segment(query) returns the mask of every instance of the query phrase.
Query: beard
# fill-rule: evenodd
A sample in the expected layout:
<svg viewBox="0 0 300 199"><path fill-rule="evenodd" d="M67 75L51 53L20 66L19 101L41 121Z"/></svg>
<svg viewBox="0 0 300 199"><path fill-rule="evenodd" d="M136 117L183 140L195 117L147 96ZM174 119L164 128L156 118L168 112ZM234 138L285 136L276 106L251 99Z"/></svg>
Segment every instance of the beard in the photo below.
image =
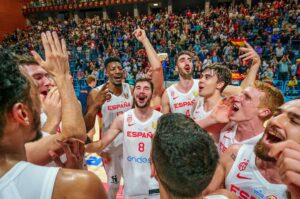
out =
<svg viewBox="0 0 300 199"><path fill-rule="evenodd" d="M37 111L33 111L33 118L32 131L37 133L35 134L34 138L31 139L30 142L33 142L38 140L42 138L43 137L41 132L41 128L40 115Z"/></svg>
<svg viewBox="0 0 300 199"><path fill-rule="evenodd" d="M192 71L188 73L185 73L187 72L183 69L178 68L178 74L184 79L191 79L192 77L193 72Z"/></svg>
<svg viewBox="0 0 300 199"><path fill-rule="evenodd" d="M263 142L263 137L262 137L255 146L255 147L254 151L256 156L262 160L265 161L272 162L276 163L276 159L273 158L268 155L268 154L270 150Z"/></svg>
<svg viewBox="0 0 300 199"><path fill-rule="evenodd" d="M118 83L120 82L116 82L112 81L112 84L116 87L121 87L122 86L122 82Z"/></svg>
<svg viewBox="0 0 300 199"><path fill-rule="evenodd" d="M135 99L134 100L134 106L138 108L145 108L149 106L150 106L151 98L149 98L144 105L139 105Z"/></svg>

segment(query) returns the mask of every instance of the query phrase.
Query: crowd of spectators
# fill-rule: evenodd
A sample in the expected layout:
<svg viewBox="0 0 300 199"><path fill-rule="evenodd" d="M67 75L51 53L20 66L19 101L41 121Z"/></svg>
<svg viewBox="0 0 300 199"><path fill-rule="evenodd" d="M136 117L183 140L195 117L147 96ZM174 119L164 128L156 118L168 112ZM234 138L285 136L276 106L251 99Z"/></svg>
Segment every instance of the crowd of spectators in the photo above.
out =
<svg viewBox="0 0 300 199"><path fill-rule="evenodd" d="M16 53L27 53L33 49L41 53L42 45L39 39L41 32L46 30L57 31L60 36L65 38L68 45L71 67L74 79L81 85L86 77L92 74L96 76L98 80L104 81L105 77L104 60L110 56L119 56L123 63L126 81L132 84L136 78L142 77L149 66L142 46L134 37L132 33L138 26L146 30L147 35L154 47L157 53L167 53L168 57L163 61L164 76L165 80L177 80L177 75L175 69L175 54L184 49L194 52L194 78L199 77L201 70L211 63L219 62L223 63L231 69L233 73L238 75L238 79L247 74L247 63L241 61L238 57L240 53L237 47L228 42L233 38L245 38L255 49L262 58L262 64L258 78L271 84L279 80L286 85L285 91L293 94L293 90L299 89L298 84L300 77L300 31L299 27L300 19L300 6L293 1L281 1L262 2L251 8L245 5L211 8L208 13L187 11L178 15L162 12L150 15L135 17L119 15L116 19L104 20L97 16L75 20L74 16L64 20L42 21L35 22L24 30L17 30L6 38L0 45L5 48L13 48Z"/></svg>

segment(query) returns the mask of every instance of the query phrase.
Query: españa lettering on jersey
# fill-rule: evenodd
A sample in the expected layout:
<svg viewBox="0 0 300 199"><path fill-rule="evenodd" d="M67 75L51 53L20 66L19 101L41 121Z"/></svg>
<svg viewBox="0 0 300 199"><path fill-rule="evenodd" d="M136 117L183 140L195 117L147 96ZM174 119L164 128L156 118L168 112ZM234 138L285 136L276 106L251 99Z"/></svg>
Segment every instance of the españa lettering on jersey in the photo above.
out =
<svg viewBox="0 0 300 199"><path fill-rule="evenodd" d="M233 184L231 184L230 189L231 192L235 193L238 197L238 198L243 199L257 199L255 198L257 197L253 196L246 191L241 189L237 186Z"/></svg>
<svg viewBox="0 0 300 199"><path fill-rule="evenodd" d="M141 132L127 131L127 135L128 137L139 138L147 138L145 139L149 138L152 139L153 135L153 133L151 132Z"/></svg>
<svg viewBox="0 0 300 199"><path fill-rule="evenodd" d="M111 105L107 106L107 110L111 110L109 111L123 108L130 108L131 107L131 103L129 102L124 102L124 103L113 105Z"/></svg>
<svg viewBox="0 0 300 199"><path fill-rule="evenodd" d="M188 101L176 103L174 105L175 108L181 108L187 106L193 106L195 104L195 100L191 100L193 101Z"/></svg>

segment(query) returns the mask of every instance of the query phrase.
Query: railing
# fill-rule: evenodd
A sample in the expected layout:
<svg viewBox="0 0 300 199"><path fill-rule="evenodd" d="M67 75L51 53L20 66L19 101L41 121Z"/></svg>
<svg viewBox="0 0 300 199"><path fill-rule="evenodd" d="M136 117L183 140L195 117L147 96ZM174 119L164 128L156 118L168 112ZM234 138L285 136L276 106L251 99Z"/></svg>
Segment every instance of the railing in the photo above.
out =
<svg viewBox="0 0 300 199"><path fill-rule="evenodd" d="M117 5L121 5L135 3L143 3L152 1L154 0L72 0L68 1L59 1L55 4L50 3L28 4L23 9L23 14L26 15L34 13L43 12L49 12L66 11L77 10L88 9L92 9L101 7Z"/></svg>

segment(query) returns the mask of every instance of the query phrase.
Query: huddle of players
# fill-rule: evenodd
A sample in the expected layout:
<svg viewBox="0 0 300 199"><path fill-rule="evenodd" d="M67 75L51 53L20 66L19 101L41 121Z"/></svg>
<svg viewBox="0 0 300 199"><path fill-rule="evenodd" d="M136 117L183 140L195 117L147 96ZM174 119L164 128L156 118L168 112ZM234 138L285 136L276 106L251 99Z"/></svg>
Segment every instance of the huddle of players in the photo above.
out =
<svg viewBox="0 0 300 199"><path fill-rule="evenodd" d="M286 198L288 189L296 199L297 182L292 181L291 177L286 175L286 167L291 163L281 163L291 150L294 158L300 137L296 134L299 129L299 101L294 101L284 104L282 93L275 88L255 80L256 74L260 64L260 58L250 45L240 49L244 54L239 58L252 60L252 65L246 78L239 87L230 86L231 74L227 68L216 64L205 68L200 79L196 80L192 78L193 66L191 53L187 51L180 52L176 58L176 69L181 80L164 91L162 68L158 57L156 53L143 30L138 29L133 33L144 46L151 65L147 77L137 80L133 88L123 82L123 73L121 62L118 58L109 58L104 62L109 82L96 88L89 94L87 111L84 117L87 132L94 127L96 115L100 118L101 123L100 134L101 140L86 145L86 152L97 152L107 159L105 166L109 187L108 198L115 198L119 186L121 175L124 179L124 195L128 198L198 198L210 194L204 198L232 198L236 196L240 198ZM53 69L42 62L38 55L34 54L40 65L50 73L54 75ZM62 113L61 120L63 131L68 129L66 118L66 114ZM55 78L59 92L63 91L58 83L61 78ZM285 145L290 147L289 152L281 153ZM66 103L61 95L62 112ZM292 140L290 144L285 144L284 140ZM49 42L52 50L56 47ZM56 46L58 40L53 35ZM218 189L225 187L228 191ZM51 40L51 36L47 35L47 39ZM269 120L266 128L263 126ZM45 44L45 51L49 50ZM82 119L73 118L77 121ZM54 95L55 91L50 94Z"/></svg>
<svg viewBox="0 0 300 199"><path fill-rule="evenodd" d="M227 67L217 64L206 67L203 71L200 80L192 79L193 65L193 55L187 51L180 52L176 57L176 69L181 81L172 85L161 94L161 113L155 110L160 110L160 105L152 101L152 92L158 93L155 89L163 90L162 81L155 81L152 77L162 77L161 65L158 61L154 63L150 61L152 69L150 78L137 80L131 96L130 88L126 83L122 83L122 71L121 62L115 58L107 59L105 64L109 80L108 85L101 86L95 89L95 95L106 96L104 101L99 101L92 117L96 117L96 113L100 106L103 124L101 140L87 146L87 152L101 152L110 150L111 163L104 165L109 179L118 179L109 181L109 186L115 188L110 190L109 197L114 199L120 179L124 175L124 197L144 198L159 198L158 190L164 188L169 196L191 197L200 196L203 189L203 194L210 194L221 188L225 188L240 198L287 198L287 187L281 179L276 167L274 158L268 156L270 145L287 139L285 133L275 130L274 117L269 121L266 131L264 125L283 104L280 110L285 108L283 95L280 91L271 86L255 80L258 69L261 63L258 55L252 47L246 43L246 47L239 48L244 54L239 57L244 60L253 60L246 78L239 87L230 86L231 78L231 72ZM190 140L183 132L178 139L173 131L189 129L186 125L182 127L175 125L182 123L178 120L187 120L188 117L193 118L196 123L208 132L216 145L220 159L219 163L213 170L214 176L210 184L198 189L197 195L180 195L189 179L194 185L198 184L192 180L193 176L178 176L170 184L178 181L185 182L173 190L165 179L159 178L156 172L159 166L150 169L151 140L160 136L161 131L168 131L169 140L161 146L168 154L173 148L169 148L164 145L171 145L179 139L182 145L186 147L185 140ZM158 59L154 51L149 50L151 45L143 30L137 29L134 34L145 46L148 57ZM172 120L171 124L165 124L161 118L162 113L182 113L185 117L168 115L166 120ZM168 161L170 168L182 163L177 159ZM218 156L212 152L206 157L211 161ZM186 141L195 152L200 143L193 145ZM167 167L159 171L160 174L169 173ZM224 196L235 197L225 191L221 191ZM150 170L154 171L151 176L156 176L157 181L150 177ZM119 148L124 154L116 152L113 148ZM189 154L181 152L182 160ZM203 166L207 176L212 175ZM119 92L115 92L116 87L120 87ZM156 166L152 153L153 166ZM204 155L195 153L199 158ZM115 154L122 155L115 159ZM89 105L97 103L93 100ZM157 128L157 121L161 129ZM153 147L152 152L157 150ZM173 117L178 119L169 119Z"/></svg>

